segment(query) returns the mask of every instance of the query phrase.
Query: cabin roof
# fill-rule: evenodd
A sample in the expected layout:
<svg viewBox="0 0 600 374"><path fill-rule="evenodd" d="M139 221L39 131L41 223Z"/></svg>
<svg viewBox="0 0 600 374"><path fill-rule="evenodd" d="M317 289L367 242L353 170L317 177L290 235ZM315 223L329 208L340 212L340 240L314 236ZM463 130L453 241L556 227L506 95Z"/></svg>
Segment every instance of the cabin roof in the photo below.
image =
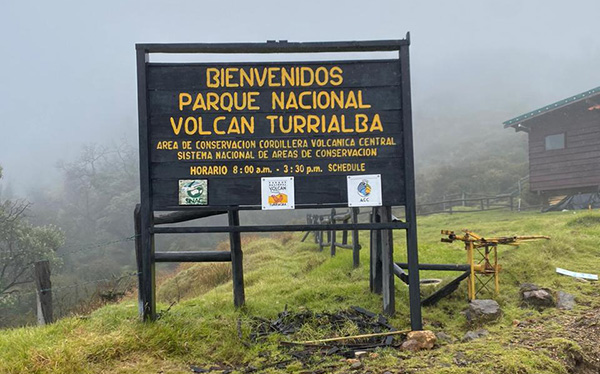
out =
<svg viewBox="0 0 600 374"><path fill-rule="evenodd" d="M515 127L520 124L531 119L541 115L566 106L570 105L574 103L593 96L600 94L600 86L584 92L564 99L516 117L507 121L503 122L505 128L511 127Z"/></svg>

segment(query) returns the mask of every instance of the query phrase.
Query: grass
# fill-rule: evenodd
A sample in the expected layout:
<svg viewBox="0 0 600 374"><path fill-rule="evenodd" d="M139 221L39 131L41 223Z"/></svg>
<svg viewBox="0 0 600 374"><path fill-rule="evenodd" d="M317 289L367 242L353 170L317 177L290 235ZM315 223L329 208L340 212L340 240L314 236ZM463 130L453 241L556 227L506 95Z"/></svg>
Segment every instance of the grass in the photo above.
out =
<svg viewBox="0 0 600 374"><path fill-rule="evenodd" d="M365 249L361 253L361 267L353 270L350 251L339 250L336 257L330 258L327 251L318 252L314 243L299 243L300 235L282 234L269 238L245 237L243 245L247 304L243 311L233 309L229 266L222 264L200 264L183 266L177 274L163 281L158 290L160 319L151 325L138 322L136 298L100 309L88 315L66 318L50 326L4 330L0 336L0 373L189 373L191 364L201 366L226 365L238 368L253 366L261 369L266 363L290 358L277 344L282 337L274 336L263 342L245 346L238 336L238 319L244 336L248 336L251 316L274 318L286 305L293 310L307 308L317 311L332 311L356 305L375 311L381 311L381 298L368 292L368 232L362 232L360 239ZM600 306L598 283L580 281L554 273L557 266L575 271L598 273L600 268L600 214L595 212L519 213L496 211L423 217L419 219L419 260L425 263L465 263L466 256L460 243L447 244L439 242L441 229L458 230L465 228L486 236L541 234L551 236L553 240L527 243L518 248L501 247L498 254L502 265L500 302L504 313L501 321L484 327L490 331L489 337L463 344L459 341L469 328L461 311L467 307L465 282L455 293L434 306L423 309L425 328L448 333L455 341L428 352L409 353L391 349L380 350L378 358L364 358L365 371L378 372L473 373L567 373L578 355L585 355L585 349L565 334L565 326L559 321L565 316L575 317ZM519 283L532 282L542 286L575 294L578 305L572 313L551 309L540 312L519 307ZM397 314L390 322L400 330L409 327L407 287L397 282ZM327 372L344 372L349 366L338 358L329 359L319 365ZM406 260L403 234L399 231L395 236L395 260ZM306 370L298 361L290 363L287 369L266 369L261 372L297 372ZM320 338L319 332L308 326L298 334L303 338ZM450 279L446 272L424 272L421 277ZM530 321L530 327L519 329L513 327L513 320Z"/></svg>

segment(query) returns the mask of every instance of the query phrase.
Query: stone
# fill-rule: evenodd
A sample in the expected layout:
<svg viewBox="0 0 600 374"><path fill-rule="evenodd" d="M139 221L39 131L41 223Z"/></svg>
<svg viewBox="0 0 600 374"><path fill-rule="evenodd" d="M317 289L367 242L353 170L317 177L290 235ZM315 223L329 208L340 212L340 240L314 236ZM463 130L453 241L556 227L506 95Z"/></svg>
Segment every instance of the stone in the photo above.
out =
<svg viewBox="0 0 600 374"><path fill-rule="evenodd" d="M437 341L436 335L432 331L426 330L421 331L412 331L407 334L407 340L401 345L401 349L405 350L416 351L426 349L432 349Z"/></svg>
<svg viewBox="0 0 600 374"><path fill-rule="evenodd" d="M355 357L358 358L363 357L361 356L365 356L369 353L366 351L355 351Z"/></svg>
<svg viewBox="0 0 600 374"><path fill-rule="evenodd" d="M521 290L522 304L525 306L530 306L540 310L548 307L552 307L556 306L556 302L552 294L551 290L544 288L538 288L536 289L531 287L525 288L522 285Z"/></svg>
<svg viewBox="0 0 600 374"><path fill-rule="evenodd" d="M557 302L556 304L558 309L567 310L572 310L575 305L575 296L571 294L561 291L559 291L557 295Z"/></svg>
<svg viewBox="0 0 600 374"><path fill-rule="evenodd" d="M473 300L469 303L469 307L466 312L466 316L469 323L474 324L480 324L495 321L501 317L502 313L501 309L499 305L496 301L488 299L480 299L476 300Z"/></svg>
<svg viewBox="0 0 600 374"><path fill-rule="evenodd" d="M346 359L345 361L350 364L354 364L360 362L360 360L356 359Z"/></svg>
<svg viewBox="0 0 600 374"><path fill-rule="evenodd" d="M472 331L468 331L464 336L462 339L462 342L466 342L481 338L489 335L488 331L484 329L477 329L479 330Z"/></svg>
<svg viewBox="0 0 600 374"><path fill-rule="evenodd" d="M353 370L357 370L363 367L363 366L362 362L358 361L360 362L356 362L352 364L350 368Z"/></svg>
<svg viewBox="0 0 600 374"><path fill-rule="evenodd" d="M369 358L374 359L379 357L379 354L374 352L369 354Z"/></svg>
<svg viewBox="0 0 600 374"><path fill-rule="evenodd" d="M442 331L436 333L436 337L439 342L451 343L454 339L449 335Z"/></svg>

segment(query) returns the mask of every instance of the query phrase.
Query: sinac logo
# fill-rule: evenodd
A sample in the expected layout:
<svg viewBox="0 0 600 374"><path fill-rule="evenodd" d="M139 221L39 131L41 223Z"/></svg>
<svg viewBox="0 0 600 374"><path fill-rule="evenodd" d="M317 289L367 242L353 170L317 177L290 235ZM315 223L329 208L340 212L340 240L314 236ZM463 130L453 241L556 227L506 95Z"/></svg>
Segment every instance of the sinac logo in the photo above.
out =
<svg viewBox="0 0 600 374"><path fill-rule="evenodd" d="M203 193L204 188L203 187L199 181L193 181L183 186L183 189L189 197L193 198L197 198L201 196Z"/></svg>
<svg viewBox="0 0 600 374"><path fill-rule="evenodd" d="M370 195L372 187L370 186L368 180L364 179L358 184L357 188L358 194L362 197L366 197Z"/></svg>

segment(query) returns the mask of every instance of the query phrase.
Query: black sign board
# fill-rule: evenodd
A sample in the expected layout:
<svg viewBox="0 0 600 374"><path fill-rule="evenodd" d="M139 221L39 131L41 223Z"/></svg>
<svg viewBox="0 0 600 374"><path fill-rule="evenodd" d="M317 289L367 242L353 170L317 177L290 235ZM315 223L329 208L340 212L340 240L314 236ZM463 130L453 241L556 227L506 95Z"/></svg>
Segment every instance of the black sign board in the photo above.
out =
<svg viewBox="0 0 600 374"><path fill-rule="evenodd" d="M147 69L149 164L154 210L177 210L204 206L210 208L232 206L252 208L261 206L261 178L294 176L296 207L348 206L347 175L381 175L382 205L403 205L405 201L404 182L404 162L401 73L398 59L385 60L243 64L171 64L149 63ZM182 181L202 181L205 199L187 202L181 198Z"/></svg>
<svg viewBox="0 0 600 374"><path fill-rule="evenodd" d="M241 306L245 303L240 233L251 232L347 230L371 230L371 278L377 286L371 290L382 293L384 313L395 314L395 296L392 229L406 229L411 327L417 331L421 327L412 134L408 38L404 40L301 43L276 42L232 44L137 44L137 54L141 204L136 210L136 241L140 287L140 312L144 320L156 319L154 267L156 261L228 261L232 263L234 305ZM266 209L265 200L273 207L296 208L355 207L356 194L360 195L361 206L375 206L370 223L345 223L245 226L240 224L238 211L242 209ZM397 58L373 60L246 63L155 63L149 61L150 54L255 54L345 52L383 52L397 52ZM232 249L227 252L154 252L154 234L202 233L228 232ZM219 214L228 214L229 226L159 226ZM405 222L392 220L391 206L405 207ZM267 189L290 188L292 198L283 193L264 196L265 185ZM156 218L154 212L188 210Z"/></svg>

